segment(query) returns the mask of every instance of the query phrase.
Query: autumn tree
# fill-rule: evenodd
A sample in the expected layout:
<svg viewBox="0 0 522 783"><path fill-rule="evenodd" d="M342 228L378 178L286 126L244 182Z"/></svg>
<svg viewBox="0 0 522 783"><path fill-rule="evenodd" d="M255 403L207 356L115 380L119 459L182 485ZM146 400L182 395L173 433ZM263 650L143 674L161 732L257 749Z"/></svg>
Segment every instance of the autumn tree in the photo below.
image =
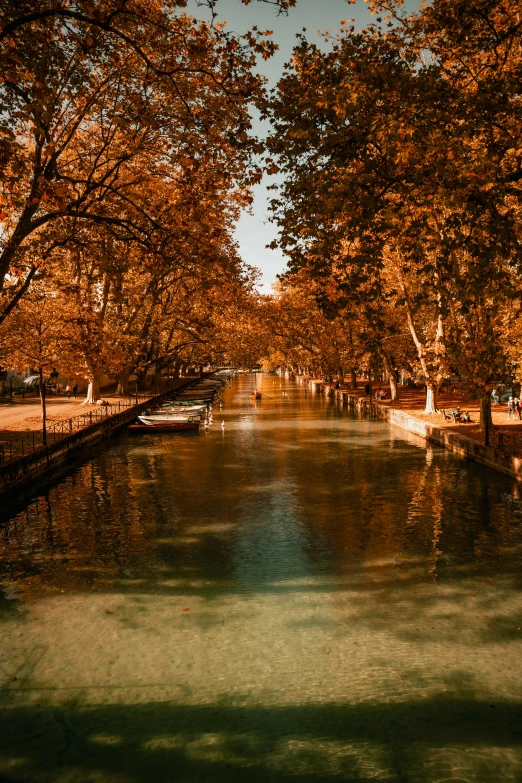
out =
<svg viewBox="0 0 522 783"><path fill-rule="evenodd" d="M37 281L29 295L24 298L10 320L9 330L5 325L0 326L0 354L3 364L29 368L36 371L39 377L39 386L41 405L42 431L42 441L45 446L47 442L46 427L47 416L46 407L46 385L48 372L58 366L63 348L71 334L67 332L67 327L57 311L55 298L44 285Z"/></svg>
<svg viewBox="0 0 522 783"><path fill-rule="evenodd" d="M450 322L467 321L472 308L502 307L501 289L512 284L518 263L518 182L521 176L517 157L520 135L519 108L514 76L517 71L519 25L513 24L512 5L502 0L468 3L433 0L416 14L400 16L400 3L373 3L392 14L383 23L381 18L360 33L346 26L327 54L302 39L268 109L275 129L269 144L273 158L287 174L272 208L281 230L279 243L288 254L292 268L306 268L319 279L331 274L332 260L346 255L352 290L374 297L366 282L373 278L387 295L390 304L403 310L418 356L420 374L427 386L426 412L437 410L437 391L456 355L450 353L447 331ZM475 390L488 389L481 380Z"/></svg>
<svg viewBox="0 0 522 783"><path fill-rule="evenodd" d="M5 318L28 289L36 273L57 248L63 247L87 226L122 241L135 242L149 251L168 241L168 228L154 211L148 194L172 178L193 182L211 168L230 184L249 185L258 175L250 163L251 151L249 101L262 90L260 78L251 71L257 55L269 56L275 47L255 31L239 39L220 26L199 22L183 13L184 0L132 1L115 0L45 0L1 1L0 56L2 60L0 136L0 221L0 319ZM292 4L282 0L277 4L283 9Z"/></svg>

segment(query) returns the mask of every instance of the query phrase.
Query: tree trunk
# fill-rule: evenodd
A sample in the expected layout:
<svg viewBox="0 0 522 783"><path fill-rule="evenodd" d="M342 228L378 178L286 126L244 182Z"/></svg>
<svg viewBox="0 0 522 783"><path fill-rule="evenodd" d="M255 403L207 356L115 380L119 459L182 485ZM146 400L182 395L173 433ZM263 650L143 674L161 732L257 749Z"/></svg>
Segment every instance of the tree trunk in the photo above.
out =
<svg viewBox="0 0 522 783"><path fill-rule="evenodd" d="M480 425L479 423L480 430L484 432L484 442L487 447L489 444L489 435L494 426L492 420L491 397L490 391L483 391L480 397Z"/></svg>
<svg viewBox="0 0 522 783"><path fill-rule="evenodd" d="M357 387L357 377L356 368L351 368L350 372L351 380L351 389L356 391Z"/></svg>
<svg viewBox="0 0 522 783"><path fill-rule="evenodd" d="M391 401L399 401L399 395L397 379L395 374L393 371L389 373L390 393L391 397Z"/></svg>
<svg viewBox="0 0 522 783"><path fill-rule="evenodd" d="M126 369L125 368L118 376L117 396L130 396L129 384L130 370Z"/></svg>
<svg viewBox="0 0 522 783"><path fill-rule="evenodd" d="M39 376L40 390L41 405L42 425L42 442L45 447L47 444L46 419L46 392L44 379L43 374L43 369L40 367L38 371Z"/></svg>
<svg viewBox="0 0 522 783"><path fill-rule="evenodd" d="M391 401L399 401L399 396L397 378L389 356L385 351L382 351L382 355L388 376L390 387L390 391Z"/></svg>
<svg viewBox="0 0 522 783"><path fill-rule="evenodd" d="M150 387L150 379L148 375L146 368L140 372L137 377L138 381L138 388L142 390L148 390Z"/></svg>
<svg viewBox="0 0 522 783"><path fill-rule="evenodd" d="M100 399L101 371L96 370L88 380L88 387L86 397L82 404L82 405L89 404L96 404L97 400Z"/></svg>
<svg viewBox="0 0 522 783"><path fill-rule="evenodd" d="M161 387L163 381L162 374L162 370L160 369L155 369L154 378L154 383L155 387Z"/></svg>
<svg viewBox="0 0 522 783"><path fill-rule="evenodd" d="M426 414L434 413L438 413L438 385L434 383L427 383L426 386L426 404L424 412Z"/></svg>

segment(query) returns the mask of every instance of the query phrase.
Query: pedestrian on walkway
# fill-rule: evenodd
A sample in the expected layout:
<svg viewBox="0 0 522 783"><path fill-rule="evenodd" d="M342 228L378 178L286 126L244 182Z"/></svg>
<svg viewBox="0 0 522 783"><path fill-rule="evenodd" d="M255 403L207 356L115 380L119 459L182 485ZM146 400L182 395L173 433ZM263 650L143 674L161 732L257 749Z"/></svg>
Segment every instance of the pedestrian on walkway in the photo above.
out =
<svg viewBox="0 0 522 783"><path fill-rule="evenodd" d="M76 400L78 388L78 384L76 383L75 383L72 388L73 395Z"/></svg>
<svg viewBox="0 0 522 783"><path fill-rule="evenodd" d="M515 398L515 408L518 415L518 419L522 421L522 403L519 397Z"/></svg>
<svg viewBox="0 0 522 783"><path fill-rule="evenodd" d="M514 399L511 395L508 400L508 419L512 419L514 418L515 410L515 403Z"/></svg>
<svg viewBox="0 0 522 783"><path fill-rule="evenodd" d="M69 384L67 384L65 390L66 394L68 399L70 399L71 395L71 388Z"/></svg>

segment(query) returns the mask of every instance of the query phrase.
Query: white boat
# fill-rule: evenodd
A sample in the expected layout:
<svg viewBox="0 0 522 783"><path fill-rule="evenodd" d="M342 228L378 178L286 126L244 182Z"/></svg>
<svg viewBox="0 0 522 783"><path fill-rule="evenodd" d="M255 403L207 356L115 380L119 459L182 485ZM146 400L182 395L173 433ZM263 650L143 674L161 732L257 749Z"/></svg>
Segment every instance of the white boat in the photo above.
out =
<svg viewBox="0 0 522 783"><path fill-rule="evenodd" d="M203 405L179 405L165 404L155 411L155 413L179 415L190 415L199 413L203 413L207 410L207 406Z"/></svg>
<svg viewBox="0 0 522 783"><path fill-rule="evenodd" d="M150 425L161 423L177 422L182 423L197 422L201 422L201 416L197 415L175 415L151 414L147 415L138 416L138 420L143 424Z"/></svg>
<svg viewBox="0 0 522 783"><path fill-rule="evenodd" d="M183 408L189 407L212 408L212 401L198 398L194 399L188 398L190 399L178 399L164 402L161 407L166 408L166 407Z"/></svg>

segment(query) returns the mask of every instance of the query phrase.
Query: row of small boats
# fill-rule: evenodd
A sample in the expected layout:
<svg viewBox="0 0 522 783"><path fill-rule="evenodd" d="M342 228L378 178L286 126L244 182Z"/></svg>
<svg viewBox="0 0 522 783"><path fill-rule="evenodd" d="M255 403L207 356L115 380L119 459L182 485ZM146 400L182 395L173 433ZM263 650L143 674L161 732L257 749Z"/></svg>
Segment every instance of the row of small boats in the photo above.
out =
<svg viewBox="0 0 522 783"><path fill-rule="evenodd" d="M207 428L212 422L212 405L219 398L220 392L233 371L223 370L215 373L209 378L200 381L194 386L179 393L173 400L165 401L157 408L140 415L136 423L130 425L129 429L133 431L152 432L172 432L197 431L202 424Z"/></svg>

